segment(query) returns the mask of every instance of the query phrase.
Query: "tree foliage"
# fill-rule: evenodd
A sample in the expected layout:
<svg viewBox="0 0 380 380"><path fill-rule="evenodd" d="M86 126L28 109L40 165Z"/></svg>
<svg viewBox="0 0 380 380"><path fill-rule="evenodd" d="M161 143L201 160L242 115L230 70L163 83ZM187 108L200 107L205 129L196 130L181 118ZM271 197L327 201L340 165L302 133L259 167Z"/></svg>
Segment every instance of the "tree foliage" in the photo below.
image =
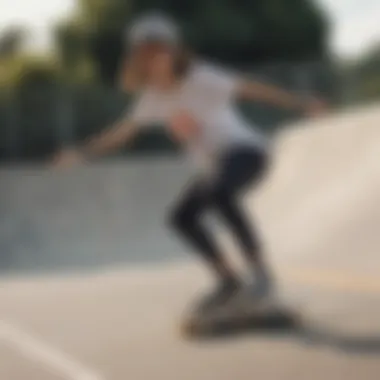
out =
<svg viewBox="0 0 380 380"><path fill-rule="evenodd" d="M351 101L369 101L375 99L380 99L380 46L377 46L364 56L344 68L344 79L346 83L346 86L352 94Z"/></svg>
<svg viewBox="0 0 380 380"><path fill-rule="evenodd" d="M79 0L77 11L72 20L59 28L61 53L74 64L78 56L89 55L95 62L101 78L108 81L113 79L123 48L123 38L126 27L131 19L145 11L158 10L166 12L178 20L187 41L196 51L211 58L234 64L245 65L268 61L310 59L322 58L326 52L326 37L328 30L328 24L325 16L312 0L181 0Z"/></svg>
<svg viewBox="0 0 380 380"><path fill-rule="evenodd" d="M13 27L6 30L1 34L0 39L0 57L3 59L8 57L13 56L18 53L19 53L23 45L25 38L26 32L23 28L17 27Z"/></svg>

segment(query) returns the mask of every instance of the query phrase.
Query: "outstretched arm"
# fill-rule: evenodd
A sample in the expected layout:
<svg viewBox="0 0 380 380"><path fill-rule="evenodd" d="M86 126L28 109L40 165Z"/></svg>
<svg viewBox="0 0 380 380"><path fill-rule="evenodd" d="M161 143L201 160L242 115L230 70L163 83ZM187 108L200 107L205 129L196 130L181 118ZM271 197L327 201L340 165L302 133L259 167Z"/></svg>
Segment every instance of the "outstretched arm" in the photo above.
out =
<svg viewBox="0 0 380 380"><path fill-rule="evenodd" d="M274 86L256 81L243 80L239 85L237 90L237 94L241 99L259 101L267 103L277 107L286 108L292 110L311 113L319 113L323 108L323 103L315 99L306 99Z"/></svg>
<svg viewBox="0 0 380 380"><path fill-rule="evenodd" d="M136 133L136 126L131 122L127 120L123 120L118 122L114 125L107 129L102 133L87 140L80 150L86 157L92 157L101 156L120 148L133 138Z"/></svg>
<svg viewBox="0 0 380 380"><path fill-rule="evenodd" d="M53 161L54 166L63 167L70 167L91 158L104 155L113 151L125 144L128 141L132 139L136 132L136 126L131 122L122 120L109 128L99 135L88 139L81 147L65 149L57 154L54 158Z"/></svg>

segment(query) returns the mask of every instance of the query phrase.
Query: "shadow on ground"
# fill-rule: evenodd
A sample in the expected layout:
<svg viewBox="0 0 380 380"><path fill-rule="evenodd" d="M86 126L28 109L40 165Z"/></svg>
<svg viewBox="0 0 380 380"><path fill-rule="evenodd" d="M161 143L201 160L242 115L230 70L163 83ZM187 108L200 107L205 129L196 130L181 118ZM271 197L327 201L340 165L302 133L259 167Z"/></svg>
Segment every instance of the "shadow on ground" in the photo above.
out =
<svg viewBox="0 0 380 380"><path fill-rule="evenodd" d="M237 328L221 329L208 334L193 336L193 339L202 342L208 342L212 341L219 342L234 339L240 336L245 336L249 335L257 337L264 337L268 339L276 340L285 338L290 339L294 339L296 343L311 346L326 347L330 349L335 350L354 355L380 355L380 335L366 335L343 333L337 332L330 328L318 327L311 323L303 324L277 325L271 323L266 326L260 326L254 325Z"/></svg>

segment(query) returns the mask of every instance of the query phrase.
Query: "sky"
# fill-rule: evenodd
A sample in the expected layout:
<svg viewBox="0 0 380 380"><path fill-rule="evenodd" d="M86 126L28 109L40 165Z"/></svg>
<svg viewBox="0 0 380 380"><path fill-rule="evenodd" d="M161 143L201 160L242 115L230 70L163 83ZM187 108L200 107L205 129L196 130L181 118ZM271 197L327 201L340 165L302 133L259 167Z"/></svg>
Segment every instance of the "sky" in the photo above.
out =
<svg viewBox="0 0 380 380"><path fill-rule="evenodd" d="M322 4L328 12L333 22L333 26L330 41L331 48L336 55L343 58L353 58L363 53L380 40L380 0L314 0ZM52 43L51 34L52 26L59 20L68 16L75 6L75 0L0 0L0 32L13 25L23 25L31 28L31 33L29 37L30 48L42 50L49 49Z"/></svg>

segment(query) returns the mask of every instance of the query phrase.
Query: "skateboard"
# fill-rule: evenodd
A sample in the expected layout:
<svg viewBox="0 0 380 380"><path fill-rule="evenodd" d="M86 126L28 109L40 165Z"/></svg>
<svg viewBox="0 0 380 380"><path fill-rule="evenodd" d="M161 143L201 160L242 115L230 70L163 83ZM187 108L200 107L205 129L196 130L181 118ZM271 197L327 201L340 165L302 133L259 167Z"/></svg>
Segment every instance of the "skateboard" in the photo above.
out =
<svg viewBox="0 0 380 380"><path fill-rule="evenodd" d="M196 309L188 312L181 325L181 331L183 337L190 338L223 335L233 333L248 331L279 331L299 329L303 324L303 319L300 312L275 300L263 300L259 301L251 300L247 300L242 304L238 305L234 304L230 305L205 313L200 312Z"/></svg>

